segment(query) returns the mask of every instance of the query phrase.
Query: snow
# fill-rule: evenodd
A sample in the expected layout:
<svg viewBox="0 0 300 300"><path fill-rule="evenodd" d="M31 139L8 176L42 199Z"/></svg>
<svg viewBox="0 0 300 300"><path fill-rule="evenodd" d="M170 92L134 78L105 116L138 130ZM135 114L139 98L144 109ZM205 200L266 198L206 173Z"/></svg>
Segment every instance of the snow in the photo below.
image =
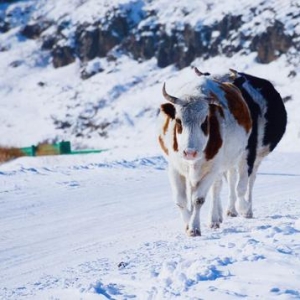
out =
<svg viewBox="0 0 300 300"><path fill-rule="evenodd" d="M186 236L178 213L170 198L170 190L167 178L165 161L159 156L143 157L138 153L128 153L122 157L117 151L99 154L29 158L22 158L3 165L1 169L0 223L1 233L0 278L1 282L0 295L5 299L209 299L233 299L241 297L267 299L288 299L299 298L300 263L299 186L300 155L275 152L269 156L260 170L255 188L254 219L226 218L220 230L212 230L205 225L209 203L204 204L202 215L203 237L191 238ZM226 202L226 189L223 193L223 206Z"/></svg>
<svg viewBox="0 0 300 300"><path fill-rule="evenodd" d="M162 69L157 68L155 59L140 63L120 54L115 61L98 58L84 66L78 61L57 70L52 67L49 53L40 51L40 41L23 39L17 34L26 19L36 19L43 15L56 22L69 19L72 24L99 19L117 5L124 13L131 7L136 23L143 7L144 11L159 10L158 21L169 26L181 26L187 22L193 26L204 23L208 25L223 18L225 13L240 14L240 8L257 7L257 13L243 16L250 21L240 29L246 33L255 28L258 32L271 20L274 12L283 23L288 22L291 34L296 21L292 19L286 20L286 14L296 12L297 1L285 2L281 1L241 0L238 5L232 1L175 1L172 5L166 0L144 1L116 0L104 1L88 0L30 1L10 4L11 17L16 28L0 35L0 46L8 50L0 52L0 98L1 112L0 145L23 147L46 141L70 140L75 148L92 148L109 150L98 154L61 156L25 157L0 165L0 299L158 299L300 299L300 166L299 79L300 67L296 49L293 63L284 55L272 63L264 65L256 63L254 53L244 56L237 54L230 58L220 56L208 60L198 59L192 63L204 72L221 73L231 68L271 80L283 97L291 96L292 100L287 102L288 122L286 134L276 149L264 162L260 169L254 191L254 219L226 218L220 229L212 231L206 224L210 201L206 202L201 213L202 236L195 238L186 237L177 209L171 199L171 193L166 170L167 166L156 141L155 121L157 109L162 102L161 90L163 82L167 83L168 93L175 94L178 86L196 77L190 67L178 71L172 66ZM97 131L84 127L84 117L89 118L97 127L108 123L101 136ZM84 67L89 73L103 67L103 71L86 80L79 78ZM57 129L53 120L68 121L71 127L67 130ZM223 207L227 203L226 183L222 193ZM299 74L294 77L288 77L292 70ZM66 33L72 35L72 28ZM0 4L1 9L8 4Z"/></svg>

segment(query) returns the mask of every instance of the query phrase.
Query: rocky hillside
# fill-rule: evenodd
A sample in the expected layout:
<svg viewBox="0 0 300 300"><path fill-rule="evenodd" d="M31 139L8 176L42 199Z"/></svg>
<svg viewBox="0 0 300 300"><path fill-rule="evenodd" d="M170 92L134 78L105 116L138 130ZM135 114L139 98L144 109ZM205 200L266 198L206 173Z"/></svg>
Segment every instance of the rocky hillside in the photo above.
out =
<svg viewBox="0 0 300 300"><path fill-rule="evenodd" d="M54 131L45 136L45 139L75 138L108 138L112 132L120 126L137 124L136 119L143 115L150 119L155 116L154 107L149 106L152 90L144 95L145 87L154 86L156 96L159 84L176 72L196 63L218 66L218 62L211 64L211 59L222 58L228 60L232 66L240 62L239 70L248 70L252 63L271 66L275 62L277 71L284 69L283 78L296 79L299 73L300 57L300 3L296 0L256 0L188 1L174 0L171 6L168 0L48 0L10 1L0 0L0 66L6 75L0 89L4 110L11 112L12 107L20 106L19 99L24 97L32 100L25 104L32 106L32 114L39 109L41 119L50 121ZM124 101L131 103L134 97L148 99L134 114L125 107ZM292 93L286 86L283 90L283 95L286 100L293 98ZM274 75L272 71L265 71L260 74L273 80ZM8 133L17 125L7 118ZM42 135L37 135L36 139L40 140ZM54 102L53 109L48 106ZM72 71L66 75L67 69ZM37 127L32 123L32 129ZM25 83L24 78L30 81Z"/></svg>
<svg viewBox="0 0 300 300"><path fill-rule="evenodd" d="M78 58L83 64L97 57L105 57L109 60L116 60L119 53L124 53L139 61L144 61L156 57L157 65L162 68L174 64L180 69L190 65L198 56L206 59L219 55L229 57L238 52L245 55L255 51L257 62L266 64L275 60L283 54L288 54L291 60L296 52L300 52L300 2L291 0L287 1L240 1L247 4L244 9L235 11L233 7L226 7L226 2L220 4L216 1L204 1L200 4L189 6L189 2L185 5L180 4L167 6L165 11L165 1L130 0L117 2L93 1L73 1L73 8L70 1L70 11L74 11L75 18L63 11L54 17L48 13L46 1L6 1L2 0L0 20L0 32L6 32L17 27L19 35L24 38L37 40L41 50L51 52L53 67L58 68L72 63ZM96 11L91 10L89 15L81 15L84 7L95 4ZM92 75L83 70L82 75L84 79ZM102 5L100 15L96 14L98 7ZM219 13L214 18L214 9ZM59 1L54 1L59 8ZM101 70L93 69L93 73ZM166 14L172 18L165 18Z"/></svg>

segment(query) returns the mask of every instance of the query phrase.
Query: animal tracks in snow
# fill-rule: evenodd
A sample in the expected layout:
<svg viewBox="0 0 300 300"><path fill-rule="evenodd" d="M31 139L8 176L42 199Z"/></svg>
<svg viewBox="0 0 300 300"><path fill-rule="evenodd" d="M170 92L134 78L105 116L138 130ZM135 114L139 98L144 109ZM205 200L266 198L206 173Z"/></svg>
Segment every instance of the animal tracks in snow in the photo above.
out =
<svg viewBox="0 0 300 300"><path fill-rule="evenodd" d="M128 283L131 278L133 283L123 284L124 289L139 285L146 277L148 288L144 287L149 299L193 299L194 290L202 291L204 299L209 299L214 296L227 294L224 299L255 297L255 293L265 299L269 299L277 295L299 296L299 291L292 289L284 289L283 286L288 286L288 276L300 276L300 272L294 274L289 270L289 266L297 264L300 269L300 233L295 227L295 223L291 222L291 218L282 216L281 218L270 218L252 222L253 226L244 226L244 219L235 219L238 224L234 226L229 224L227 228L210 234L206 233L206 237L191 239L181 235L175 235L173 241L157 241L146 243L138 249L126 251L120 254L127 259L127 265L121 273L117 281L121 284L123 280ZM258 292L262 283L269 289L262 292ZM275 276L269 269L272 265L277 267ZM261 275L270 273L270 282ZM282 279L279 274L287 274L287 279ZM244 284L248 280L254 280L251 285ZM140 290L137 295L138 299L144 293ZM291 242L288 236L294 234L294 238ZM274 286L281 281L281 287ZM239 281L244 277L243 284Z"/></svg>

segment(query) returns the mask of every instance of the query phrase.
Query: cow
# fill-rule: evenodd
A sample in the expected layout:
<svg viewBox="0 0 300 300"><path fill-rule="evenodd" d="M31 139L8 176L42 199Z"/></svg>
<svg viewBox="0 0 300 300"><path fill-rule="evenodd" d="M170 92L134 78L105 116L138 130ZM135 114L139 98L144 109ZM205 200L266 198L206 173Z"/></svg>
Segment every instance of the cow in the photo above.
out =
<svg viewBox="0 0 300 300"><path fill-rule="evenodd" d="M222 175L226 174L229 185L229 197L227 215L233 217L239 214L247 218L252 218L252 190L258 168L263 158L274 149L284 134L286 125L286 112L281 97L270 82L265 80L232 70L233 76L210 77L208 73L202 73L195 69L201 80L186 85L178 91L176 97L169 95L164 84L163 89L163 95L167 102L161 105L159 115L160 122L158 139L169 166L169 178L174 200L179 208L189 236L201 236L200 223L200 210L206 198L207 193L211 186L212 198L209 220L210 228L218 228L223 219L222 208L220 200L220 193L222 185Z"/></svg>
<svg viewBox="0 0 300 300"><path fill-rule="evenodd" d="M195 81L195 80L185 85L173 96L167 93L165 83L162 90L164 98L168 101L160 106L159 118L159 130L158 141L168 162L169 179L175 203L180 209L188 236L201 236L200 221L200 210L205 201L208 192L212 185L212 200L209 220L211 228L218 228L223 219L220 198L220 193L222 185L222 174L233 169L245 169L245 151L252 129L252 120L249 108L240 91L235 85L229 82L221 82L204 76ZM237 182L237 191L244 192L243 182Z"/></svg>
<svg viewBox="0 0 300 300"><path fill-rule="evenodd" d="M271 82L265 79L230 69L230 73L212 77L220 81L230 82L236 86L241 92L247 104L251 114L252 122L252 129L246 149L247 175L244 171L245 180L247 183L247 191L244 199L238 201L237 205L240 206L238 210L241 215L247 218L253 218L252 203L253 188L258 169L262 161L267 155L273 151L285 133L287 122L287 113L282 98ZM226 215L234 217L238 215L236 207L237 196L234 194L235 190L233 185L230 189L232 193L229 200L229 206ZM211 76L208 72L203 73L194 67L195 73L199 76ZM229 174L230 177L242 176L241 174L237 174L236 169L234 173ZM235 180L231 180L229 184L234 184Z"/></svg>

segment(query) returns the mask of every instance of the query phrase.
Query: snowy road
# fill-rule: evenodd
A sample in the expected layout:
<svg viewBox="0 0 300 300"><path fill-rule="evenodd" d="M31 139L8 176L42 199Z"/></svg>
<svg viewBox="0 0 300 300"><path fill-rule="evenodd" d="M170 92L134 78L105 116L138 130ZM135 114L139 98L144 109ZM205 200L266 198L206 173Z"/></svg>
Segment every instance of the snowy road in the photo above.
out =
<svg viewBox="0 0 300 300"><path fill-rule="evenodd" d="M164 163L160 157L132 160L110 160L102 154L96 155L64 157L24 158L0 166L0 299L218 299L300 299L300 154L273 153L266 161L260 170L254 192L254 219L235 218L225 220L220 230L212 231L206 226L207 203L202 212L202 238L189 238L185 236L179 215L170 198L170 191ZM226 191L222 191L225 205L226 201Z"/></svg>

